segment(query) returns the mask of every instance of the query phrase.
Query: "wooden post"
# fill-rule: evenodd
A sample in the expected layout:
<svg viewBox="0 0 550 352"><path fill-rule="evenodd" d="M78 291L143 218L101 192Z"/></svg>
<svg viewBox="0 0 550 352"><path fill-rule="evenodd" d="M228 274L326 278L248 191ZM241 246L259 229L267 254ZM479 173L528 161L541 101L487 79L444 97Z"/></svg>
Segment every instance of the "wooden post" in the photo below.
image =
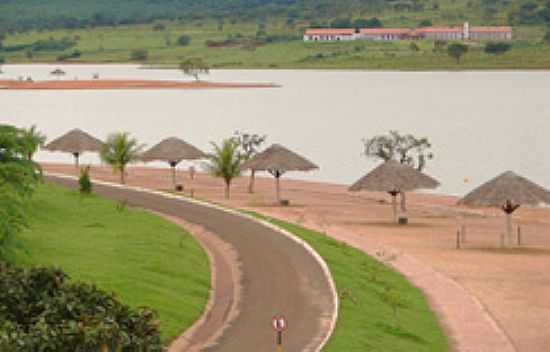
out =
<svg viewBox="0 0 550 352"><path fill-rule="evenodd" d="M456 249L460 249L461 247L460 239L461 235L460 230L457 230L456 241Z"/></svg>
<svg viewBox="0 0 550 352"><path fill-rule="evenodd" d="M277 171L275 172L276 184L276 195L277 203L279 204L281 203L280 192L280 175L279 171Z"/></svg>
<svg viewBox="0 0 550 352"><path fill-rule="evenodd" d="M521 246L522 242L521 236L522 238L522 233L521 226L518 226L517 231L517 245L520 246Z"/></svg>
<svg viewBox="0 0 550 352"><path fill-rule="evenodd" d="M77 152L73 153L73 155L75 159L75 167L78 172L79 170L79 155L81 155Z"/></svg>
<svg viewBox="0 0 550 352"><path fill-rule="evenodd" d="M505 242L506 242L506 246L508 247L512 246L512 236L513 230L512 221L512 217L511 213L507 213L506 216L507 234Z"/></svg>

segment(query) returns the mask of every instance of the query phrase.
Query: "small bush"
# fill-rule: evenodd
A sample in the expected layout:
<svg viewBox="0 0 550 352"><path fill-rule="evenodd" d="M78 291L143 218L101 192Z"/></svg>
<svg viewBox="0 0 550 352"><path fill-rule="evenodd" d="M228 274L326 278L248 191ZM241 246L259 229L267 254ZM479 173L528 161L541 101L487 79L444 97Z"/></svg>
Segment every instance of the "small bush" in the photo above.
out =
<svg viewBox="0 0 550 352"><path fill-rule="evenodd" d="M512 46L510 43L502 42L488 42L485 47L484 51L488 54L493 54L497 55L502 54L510 50Z"/></svg>
<svg viewBox="0 0 550 352"><path fill-rule="evenodd" d="M177 41L178 45L182 46L186 46L190 44L191 42L191 36L187 35L182 35L178 37Z"/></svg>
<svg viewBox="0 0 550 352"><path fill-rule="evenodd" d="M148 51L144 49L135 49L137 50L133 50L130 54L130 59L134 61L146 61L148 58Z"/></svg>
<svg viewBox="0 0 550 352"><path fill-rule="evenodd" d="M81 194L90 194L92 191L92 185L89 173L90 171L90 166L86 166L86 167L81 168L80 172L79 183L79 190Z"/></svg>

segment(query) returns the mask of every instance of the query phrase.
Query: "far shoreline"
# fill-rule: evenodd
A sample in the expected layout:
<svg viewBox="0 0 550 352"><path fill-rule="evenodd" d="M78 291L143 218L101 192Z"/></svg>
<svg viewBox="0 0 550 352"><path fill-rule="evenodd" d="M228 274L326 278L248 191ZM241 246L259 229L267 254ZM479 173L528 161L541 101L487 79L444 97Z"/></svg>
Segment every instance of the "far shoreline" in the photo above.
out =
<svg viewBox="0 0 550 352"><path fill-rule="evenodd" d="M279 87L273 83L235 83L223 82L201 81L192 81L129 79L105 79L83 80L74 79L72 80L60 80L27 81L13 80L0 80L0 90L110 90L125 89L129 90L146 89L179 89L183 90L198 89L211 89L260 88L274 88Z"/></svg>

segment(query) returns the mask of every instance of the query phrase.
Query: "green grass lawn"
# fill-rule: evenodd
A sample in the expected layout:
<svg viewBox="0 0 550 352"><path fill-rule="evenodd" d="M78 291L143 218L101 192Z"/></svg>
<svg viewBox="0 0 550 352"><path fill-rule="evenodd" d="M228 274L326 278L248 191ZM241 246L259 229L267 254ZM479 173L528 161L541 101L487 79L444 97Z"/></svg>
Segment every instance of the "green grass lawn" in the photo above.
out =
<svg viewBox="0 0 550 352"><path fill-rule="evenodd" d="M57 266L68 273L72 280L79 280L95 284L102 289L113 293L131 307L149 306L160 314L162 337L167 342L177 336L194 322L201 314L207 301L210 284L209 263L205 253L193 238L179 227L143 210L129 209L118 211L116 202L94 195L82 197L77 193L55 186L47 184L39 187L32 200L29 211L30 227L21 236L22 249L15 260L15 264Z"/></svg>
<svg viewBox="0 0 550 352"><path fill-rule="evenodd" d="M322 234L299 226L275 219L267 218L270 222L305 240L320 254L327 263L333 275L341 300L338 320L334 334L324 350L326 352L351 352L382 351L387 352L396 351L433 352L448 351L449 347L447 339L435 315L430 309L425 298L420 290L412 285L399 273L375 260L366 254L343 243L330 238ZM395 319L392 308L383 298L388 286L403 298L404 307L397 310L397 319Z"/></svg>
<svg viewBox="0 0 550 352"><path fill-rule="evenodd" d="M8 63L57 62L57 56L79 50L82 54L81 58L67 60L67 62L107 63L112 62L131 62L130 55L133 50L144 49L148 52L148 59L141 63L174 65L189 57L202 57L214 68L282 68L355 69L422 70L499 69L550 69L550 45L542 42L545 31L544 26L514 26L514 38L512 50L501 55L485 54L482 43L472 45L459 65L444 52L433 52L433 41L426 40L417 42L420 50L411 49L409 41L395 42L361 41L330 43L315 42L304 43L301 39L301 28L306 22L291 28L278 18L266 22L266 34L294 36L292 40L270 42L257 46L245 45L255 39L257 27L255 22L227 23L220 29L216 21L174 22L164 22L165 30L155 31L152 24L67 30L56 30L40 32L26 32L8 36L4 43L5 47L29 44L39 40L70 38L76 40L77 45L63 52L35 51L30 59L25 50L9 52L0 51L0 57L4 57ZM405 18L388 14L381 17L388 26L413 26L423 18L431 18L429 13L410 14ZM222 41L230 37L241 37L242 43L227 47L208 47L207 40ZM442 24L461 23L471 17L465 16L459 18L442 18L435 23ZM505 19L498 18L491 21L477 19L474 24L506 24ZM191 43L186 46L177 45L177 38L183 34L191 36Z"/></svg>

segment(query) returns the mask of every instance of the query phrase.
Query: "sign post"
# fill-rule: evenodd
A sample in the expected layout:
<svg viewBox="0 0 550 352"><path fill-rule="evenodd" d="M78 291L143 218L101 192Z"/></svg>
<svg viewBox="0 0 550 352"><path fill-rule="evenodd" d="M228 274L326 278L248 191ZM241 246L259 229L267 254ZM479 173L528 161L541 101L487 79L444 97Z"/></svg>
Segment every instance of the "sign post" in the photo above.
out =
<svg viewBox="0 0 550 352"><path fill-rule="evenodd" d="M277 343L277 352L283 352L283 341L282 336L283 338L283 332L287 329L287 325L286 320L283 315L277 315L272 318L272 326L274 330L277 334L276 345Z"/></svg>

